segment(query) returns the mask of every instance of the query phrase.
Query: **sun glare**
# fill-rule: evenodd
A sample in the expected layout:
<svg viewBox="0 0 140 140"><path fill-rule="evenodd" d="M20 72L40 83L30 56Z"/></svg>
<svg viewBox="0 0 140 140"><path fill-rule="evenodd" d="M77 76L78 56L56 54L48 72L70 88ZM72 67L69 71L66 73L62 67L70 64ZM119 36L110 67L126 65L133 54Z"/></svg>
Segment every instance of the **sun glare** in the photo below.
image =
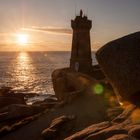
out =
<svg viewBox="0 0 140 140"><path fill-rule="evenodd" d="M17 34L17 43L20 45L24 45L28 44L28 35L26 34Z"/></svg>

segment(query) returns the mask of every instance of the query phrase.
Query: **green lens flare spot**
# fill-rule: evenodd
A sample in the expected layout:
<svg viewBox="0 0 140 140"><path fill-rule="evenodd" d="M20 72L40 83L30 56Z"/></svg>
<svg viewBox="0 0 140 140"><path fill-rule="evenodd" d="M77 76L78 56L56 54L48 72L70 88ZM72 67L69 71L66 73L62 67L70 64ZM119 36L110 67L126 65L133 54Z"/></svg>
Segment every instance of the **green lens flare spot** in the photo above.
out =
<svg viewBox="0 0 140 140"><path fill-rule="evenodd" d="M94 93L99 95L103 93L104 92L104 88L103 85L99 84L95 84L97 85L94 85L93 89Z"/></svg>

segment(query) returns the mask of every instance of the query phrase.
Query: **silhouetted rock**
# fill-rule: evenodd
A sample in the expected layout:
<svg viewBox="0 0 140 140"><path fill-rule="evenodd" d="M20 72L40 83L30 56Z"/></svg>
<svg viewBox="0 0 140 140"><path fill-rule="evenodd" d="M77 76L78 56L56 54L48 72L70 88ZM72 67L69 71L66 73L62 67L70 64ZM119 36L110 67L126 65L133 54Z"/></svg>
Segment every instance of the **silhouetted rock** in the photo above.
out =
<svg viewBox="0 0 140 140"><path fill-rule="evenodd" d="M140 125L138 125L136 126L129 131L129 135L131 135L131 136L136 138L139 139L140 139Z"/></svg>
<svg viewBox="0 0 140 140"><path fill-rule="evenodd" d="M53 108L59 104L59 102L55 99L52 98L51 100L51 98L49 99L49 98L42 101L36 101L31 105L38 105L39 106L46 107L46 109L50 109Z"/></svg>
<svg viewBox="0 0 140 140"><path fill-rule="evenodd" d="M0 115L1 113L0 117L0 121L4 121L17 119L26 117L31 116L38 113L42 112L42 111L46 109L44 107L34 106L21 105L17 104L13 104L11 105L10 105L0 109Z"/></svg>
<svg viewBox="0 0 140 140"><path fill-rule="evenodd" d="M17 94L16 94L12 91L10 87L2 87L0 90L0 108L13 104L26 104L24 99L24 95L19 93Z"/></svg>
<svg viewBox="0 0 140 140"><path fill-rule="evenodd" d="M25 102L24 102L20 99L16 97L0 97L0 108L10 105L15 104L25 104Z"/></svg>
<svg viewBox="0 0 140 140"><path fill-rule="evenodd" d="M123 112L111 121L114 123L121 123L125 121L136 108L134 105L131 105L127 106Z"/></svg>
<svg viewBox="0 0 140 140"><path fill-rule="evenodd" d="M97 80L101 80L105 79L105 76L103 72L102 71L102 70L99 65L93 65L92 68L92 72L91 76Z"/></svg>
<svg viewBox="0 0 140 140"><path fill-rule="evenodd" d="M72 128L73 130L74 125L73 120L76 118L73 116L62 116L60 117L59 117L53 120L49 128L46 129L42 131L42 134L41 134L44 139L47 140L47 139L50 140L57 140L62 139L67 136L69 131L71 131Z"/></svg>
<svg viewBox="0 0 140 140"><path fill-rule="evenodd" d="M1 124L0 131L0 138L1 138L6 135L12 132L13 132L18 129L26 125L27 124L28 124L32 121L39 117L40 115L41 114L38 114L24 118L20 119L21 120L18 119L14 121L12 119L11 123L8 123L9 122L8 120L7 124L3 126ZM20 139L22 139L21 137Z"/></svg>
<svg viewBox="0 0 140 140"><path fill-rule="evenodd" d="M106 129L105 129L93 134L89 135L85 140L105 140L117 134L127 134L127 132L124 128L117 126L119 125L115 125L110 127Z"/></svg>
<svg viewBox="0 0 140 140"><path fill-rule="evenodd" d="M78 132L67 138L64 140L83 140L84 139L91 134L92 134L99 131L104 129L110 126L111 124L108 122L101 122L103 123L95 124L94 124L88 127L83 130Z"/></svg>
<svg viewBox="0 0 140 140"><path fill-rule="evenodd" d="M91 85L91 83L95 82L97 80L94 80L88 76L84 74L70 71L69 69L57 69L59 70L55 70L52 74L53 87L55 92L55 94L58 99L59 100L64 101L68 100L69 96L71 98L79 94L83 94L81 93L85 91L85 89Z"/></svg>
<svg viewBox="0 0 140 140"><path fill-rule="evenodd" d="M122 121L118 121L114 122L115 121L107 122L103 122L98 124L94 124L66 138L64 139L67 140L126 140L138 140L140 135L139 134L140 127L139 125L140 123L136 124L134 122L132 118L132 117L137 109L130 105L126 107L126 108L123 112L123 113L118 116L117 116L115 120L117 120L117 118L121 118L122 115L123 117L124 118L120 120Z"/></svg>
<svg viewBox="0 0 140 140"><path fill-rule="evenodd" d="M97 51L96 55L99 63L106 76L107 76L109 80L116 92L116 93L121 95L124 100L126 100L130 101L135 104L140 104L140 32L136 32L138 33L131 34L129 35L113 41L107 44Z"/></svg>
<svg viewBox="0 0 140 140"><path fill-rule="evenodd" d="M116 118L116 116L120 115L123 111L124 109L120 106L116 106L118 107L113 107L108 109L107 112L108 120L114 120L112 119Z"/></svg>

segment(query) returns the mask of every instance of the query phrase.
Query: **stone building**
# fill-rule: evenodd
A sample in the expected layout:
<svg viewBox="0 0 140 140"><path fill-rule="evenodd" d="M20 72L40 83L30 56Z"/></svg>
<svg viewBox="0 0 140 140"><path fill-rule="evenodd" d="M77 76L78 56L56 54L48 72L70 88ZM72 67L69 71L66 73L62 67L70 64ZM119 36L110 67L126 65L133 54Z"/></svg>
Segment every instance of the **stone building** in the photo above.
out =
<svg viewBox="0 0 140 140"><path fill-rule="evenodd" d="M92 69L92 62L91 51L90 34L90 30L92 26L92 21L87 18L87 16L83 15L83 11L81 9L80 14L81 15L76 16L76 18L75 19L71 21L71 26L73 30L72 48L71 55L70 63L70 67L72 70L84 73L91 73Z"/></svg>

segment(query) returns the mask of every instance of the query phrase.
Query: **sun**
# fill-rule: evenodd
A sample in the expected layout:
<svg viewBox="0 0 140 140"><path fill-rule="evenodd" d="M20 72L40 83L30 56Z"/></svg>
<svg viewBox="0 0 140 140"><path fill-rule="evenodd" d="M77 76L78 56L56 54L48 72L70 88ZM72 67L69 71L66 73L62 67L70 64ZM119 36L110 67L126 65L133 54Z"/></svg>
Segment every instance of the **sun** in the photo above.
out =
<svg viewBox="0 0 140 140"><path fill-rule="evenodd" d="M17 43L20 45L24 45L28 44L28 40L29 38L28 34L17 34L16 37Z"/></svg>

